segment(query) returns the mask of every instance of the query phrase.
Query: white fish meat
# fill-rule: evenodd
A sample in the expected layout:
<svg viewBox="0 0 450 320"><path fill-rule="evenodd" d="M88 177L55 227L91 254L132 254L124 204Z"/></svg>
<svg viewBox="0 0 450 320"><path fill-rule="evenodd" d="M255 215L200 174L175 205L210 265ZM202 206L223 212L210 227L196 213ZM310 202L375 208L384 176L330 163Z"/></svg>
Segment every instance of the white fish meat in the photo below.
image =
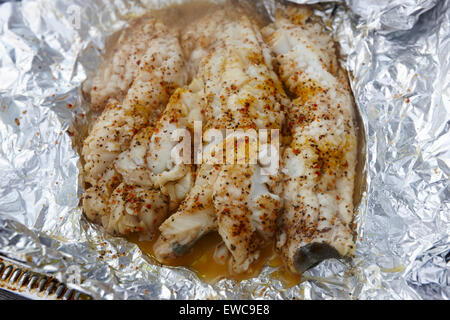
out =
<svg viewBox="0 0 450 320"><path fill-rule="evenodd" d="M147 44L147 49L141 60L134 79L123 101L111 100L93 126L84 142L82 153L85 161L84 169L85 181L94 184L120 153L128 148L134 135L142 128L159 117L171 94L176 88L185 84L187 80L187 73L184 66L184 58L176 33L172 32L159 21L152 18L149 24L154 32L152 38ZM129 50L134 49L130 46Z"/></svg>
<svg viewBox="0 0 450 320"><path fill-rule="evenodd" d="M170 136L177 127L185 128L202 115L199 111L199 102L193 103L198 94L194 85L184 89L178 88L166 110L157 123L156 122L175 88L184 85L187 79L187 74L177 34L170 31L161 23L152 19L154 32L151 41L147 43L147 51L139 63L140 67L122 103L111 102L94 125L84 144L83 153L86 162L85 169L85 179L90 185L83 197L83 208L86 215L90 220L102 224L109 233L124 235L137 232L143 239L150 239L162 221L169 215L172 205L181 201L193 184L192 166L170 162L170 154L165 145L173 146L178 141L172 141Z"/></svg>
<svg viewBox="0 0 450 320"><path fill-rule="evenodd" d="M178 152L178 158L174 155L177 145L181 146L181 143L185 143L186 147L190 152L195 120L202 123L203 117L202 112L205 102L205 96L202 82L194 79L188 87L177 89L171 97L167 107L155 126L149 126L145 128L135 136L129 149L120 154L115 164L115 168L122 176L124 182L131 185L137 185L159 189L170 198L172 207L176 207L192 187L194 170L191 155L184 156ZM179 132L189 134L179 136ZM187 131L177 131L183 129Z"/></svg>
<svg viewBox="0 0 450 320"><path fill-rule="evenodd" d="M261 247L269 242L275 231L275 222L281 208L280 197L271 189L278 176L262 176L260 163L243 163L215 164L203 163L199 168L195 185L177 212L166 220L160 227L161 235L154 247L155 254L162 261L169 260L185 253L194 242L209 231L218 230L231 256L231 266L233 271L238 273L248 270L252 263L258 259ZM212 50L200 64L197 76L204 81L207 100L205 112L207 129L214 129L224 133L228 129L280 129L283 121L283 107L286 100L282 87L271 67L272 63L270 53L254 23L243 14L229 15L221 27L222 31L216 35L217 39L212 41ZM226 136L222 142L212 141L205 146L205 150L212 148L223 149L233 136Z"/></svg>
<svg viewBox="0 0 450 320"><path fill-rule="evenodd" d="M139 72L141 64L151 42L155 38L164 37L167 32L163 26L151 18L144 17L135 21L127 28L122 32L112 48L109 49L110 53L105 58L92 81L89 89L89 93L91 102L91 108L98 110L103 110L109 100L113 100L122 101Z"/></svg>
<svg viewBox="0 0 450 320"><path fill-rule="evenodd" d="M280 220L277 246L284 261L291 271L301 273L325 259L351 255L355 249L353 227L353 198L357 145L354 106L346 74L338 67L333 40L317 23L308 23L308 18L311 14L307 8L289 7L277 12L275 22L264 29L263 33L275 57L280 77L295 99L291 103L287 113L287 125L291 140L283 155L284 186L283 195L285 203L284 212Z"/></svg>

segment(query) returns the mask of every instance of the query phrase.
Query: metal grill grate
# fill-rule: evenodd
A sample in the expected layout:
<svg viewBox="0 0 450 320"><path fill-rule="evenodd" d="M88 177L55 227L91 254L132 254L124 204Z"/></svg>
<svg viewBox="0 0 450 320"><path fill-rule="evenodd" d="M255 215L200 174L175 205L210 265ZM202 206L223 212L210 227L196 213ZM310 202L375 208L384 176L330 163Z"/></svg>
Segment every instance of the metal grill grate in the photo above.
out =
<svg viewBox="0 0 450 320"><path fill-rule="evenodd" d="M16 293L30 298L41 299L75 300L80 300L93 299L88 295L80 292L74 289L70 289L64 284L53 278L34 272L23 267L17 266L11 262L0 258L0 287Z"/></svg>

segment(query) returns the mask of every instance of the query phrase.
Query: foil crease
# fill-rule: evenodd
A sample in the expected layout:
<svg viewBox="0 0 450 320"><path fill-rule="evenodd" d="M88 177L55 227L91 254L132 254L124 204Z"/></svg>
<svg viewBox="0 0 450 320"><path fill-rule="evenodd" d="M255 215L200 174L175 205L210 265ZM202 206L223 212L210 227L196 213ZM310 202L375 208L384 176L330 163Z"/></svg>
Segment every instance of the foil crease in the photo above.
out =
<svg viewBox="0 0 450 320"><path fill-rule="evenodd" d="M342 63L349 72L352 89L360 112L362 129L365 133L364 194L357 213L358 236L356 257L350 261L328 260L304 274L303 283L287 289L270 275L275 269L266 266L259 277L241 282L222 280L214 285L205 284L191 271L185 268L160 266L126 240L105 235L100 228L86 221L78 206L81 193L79 143L76 138L86 127L89 109L82 93L82 85L96 70L108 36L125 27L130 19L152 9L186 0L161 1L156 0L126 1L38 0L4 3L0 8L0 254L59 280L98 299L431 299L449 299L450 203L449 179L450 167L449 130L450 92L450 1L426 0L410 0L326 2L316 6L315 13L324 19L341 47ZM262 0L256 8L273 17L274 1ZM318 1L297 1L292 2L314 4Z"/></svg>

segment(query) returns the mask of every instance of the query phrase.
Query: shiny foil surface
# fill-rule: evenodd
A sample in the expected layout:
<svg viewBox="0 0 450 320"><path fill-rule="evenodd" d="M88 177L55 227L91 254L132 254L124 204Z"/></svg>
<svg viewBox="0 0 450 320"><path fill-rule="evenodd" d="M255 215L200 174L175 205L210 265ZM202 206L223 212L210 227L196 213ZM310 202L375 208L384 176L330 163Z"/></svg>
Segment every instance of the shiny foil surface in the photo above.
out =
<svg viewBox="0 0 450 320"><path fill-rule="evenodd" d="M358 236L356 257L348 261L328 260L304 274L302 283L287 289L270 275L275 268L265 267L259 277L244 281L222 280L213 286L205 283L187 268L159 266L136 246L121 238L110 236L84 218L79 207L79 200L83 190L80 176L80 138L87 127L89 106L82 93L82 86L94 73L100 61L108 36L125 27L131 19L152 9L186 1L141 0L125 1L38 0L3 3L0 7L0 254L59 280L98 299L294 299L449 299L450 203L449 175L450 167L450 0L401 0L328 2L315 5L315 14L322 16L341 47L341 62L348 69L353 92L361 117L360 125L364 135L361 162L363 175L362 196L356 217ZM254 8L269 16L273 15L274 1L262 0ZM317 3L317 1L297 1L299 3Z"/></svg>

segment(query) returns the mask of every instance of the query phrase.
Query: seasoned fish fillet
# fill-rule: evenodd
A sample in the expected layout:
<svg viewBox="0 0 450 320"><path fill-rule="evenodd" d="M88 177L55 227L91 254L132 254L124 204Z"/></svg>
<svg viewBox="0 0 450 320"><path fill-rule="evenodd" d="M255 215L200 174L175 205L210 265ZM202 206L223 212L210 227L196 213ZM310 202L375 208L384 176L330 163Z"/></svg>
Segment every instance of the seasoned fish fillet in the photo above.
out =
<svg viewBox="0 0 450 320"><path fill-rule="evenodd" d="M86 190L82 197L83 211L90 220L96 223L105 225L107 217L109 213L109 200L113 192L121 182L121 177L112 166L108 168L100 179L91 187Z"/></svg>
<svg viewBox="0 0 450 320"><path fill-rule="evenodd" d="M212 186L217 177L218 170L214 170L214 166L210 165L202 165L197 173L197 177L194 185L187 197L181 204L177 211L161 224L159 228L161 234L154 246L154 252L157 258L161 261L166 261L182 255L190 248L193 243L207 233L217 229L217 220L214 208L211 201L213 191Z"/></svg>
<svg viewBox="0 0 450 320"><path fill-rule="evenodd" d="M283 155L284 188L283 195L285 205L279 228L277 246L286 264L291 271L300 273L314 266L324 259L349 255L354 252L355 246L352 228L353 214L353 194L357 146L354 109L353 101L345 74L338 68L332 39L322 31L319 25L306 23L310 13L307 9L291 9L278 12L274 23L264 29L263 33L275 56L279 69L279 74L284 84L296 98L292 102L287 113L288 130L292 140Z"/></svg>
<svg viewBox="0 0 450 320"><path fill-rule="evenodd" d="M86 181L93 185L113 162L121 152L128 148L133 137L140 129L157 119L175 88L184 85L187 79L183 56L176 34L156 20L152 19L145 26L152 35L151 39L146 43L146 50L140 61L139 66L131 85L122 102L115 100L110 101L106 108L94 124L88 136L85 140L82 152L85 162L84 168ZM111 79L105 79L108 83Z"/></svg>
<svg viewBox="0 0 450 320"><path fill-rule="evenodd" d="M120 101L122 101L139 72L141 63L143 63L143 59L146 54L150 44L155 38L166 37L167 31L163 25L150 18L143 18L136 21L121 33L119 38L111 49L111 53L106 57L98 71L97 75L93 78L90 90L91 107L96 110L103 110L110 99Z"/></svg>
<svg viewBox="0 0 450 320"><path fill-rule="evenodd" d="M135 136L129 149L120 154L115 164L115 168L122 176L125 183L132 185L137 185L160 189L170 198L172 206L176 207L190 189L194 180L191 150L191 137L193 137L194 121L202 122L203 118L202 112L205 102L205 96L202 82L194 79L188 87L177 89L171 98L164 112L155 126L149 126L145 128ZM181 151L177 152L177 145L182 146L178 143L184 143L186 151L190 151L184 158ZM174 158L174 151L180 157ZM176 131L184 128L186 131Z"/></svg>
<svg viewBox="0 0 450 320"><path fill-rule="evenodd" d="M232 269L236 272L246 271L259 256L259 249L274 235L276 219L280 212L281 205L279 196L273 192L272 187L278 178L276 173L270 176L262 175L260 162L250 163L246 161L223 164L217 164L204 162L199 168L195 185L177 212L164 222L160 227L161 235L154 247L155 255L162 261L168 260L185 253L194 242L207 232L217 229L232 256L231 263ZM263 42L260 34L252 22L243 13L235 16L227 16L228 21L223 22L221 31L212 42L212 51L200 64L197 76L204 81L207 100L205 112L207 129L214 129L226 134L223 141L209 140L205 131L204 140L208 142L204 150L204 154L213 149L222 151L224 156L228 150L223 150L228 143L234 145L234 138L225 129L280 129L283 121L283 106L287 101L276 75L271 68L270 52ZM216 160L224 160L215 153Z"/></svg>
<svg viewBox="0 0 450 320"><path fill-rule="evenodd" d="M183 51L188 61L187 68L191 77L193 77L198 71L199 66L203 59L211 52L211 48L215 46L218 39L217 34L221 32L222 26L226 23L228 18L225 10L219 10L214 13L214 15L205 17L194 23L191 23L186 30L183 30L181 41Z"/></svg>
<svg viewBox="0 0 450 320"><path fill-rule="evenodd" d="M211 202L212 192L212 184L216 179L218 171L210 169L214 167L210 165L201 165L195 174L196 178L194 186L189 192L188 196L181 204L176 213L169 217L160 228L163 235L160 236L154 247L155 255L162 261L168 260L184 254L196 240L200 238L205 234L213 230L217 230L217 226L215 212ZM189 57L187 65L188 70L191 77L196 77L193 82L204 84L202 75L205 63L204 61L218 41L217 35L221 26L227 20L226 13L222 10L218 10L213 17L208 16L190 25L183 33L181 43L185 56ZM202 109L203 114L207 114L206 109L207 103L205 100ZM211 117L207 116L201 128L204 130L206 126L205 121ZM201 71L198 70L202 67Z"/></svg>
<svg viewBox="0 0 450 320"><path fill-rule="evenodd" d="M166 219L169 212L169 201L167 196L163 195L160 191L143 187L129 185L122 183L114 190L108 203L109 209L109 213L103 217L102 223L108 233L126 235L130 233L138 233L142 239L151 239L158 226Z"/></svg>
<svg viewBox="0 0 450 320"><path fill-rule="evenodd" d="M201 119L199 99L203 99L202 90L203 86L192 84L188 87L178 89L172 97L162 117L156 122L175 88L184 84L187 78L183 55L176 34L172 33L161 23L152 19L153 36L146 44L146 51L139 64L139 69L122 103L115 101L111 102L94 125L84 144L83 153L86 163L85 167L86 179L91 185L83 196L83 208L86 215L90 220L102 224L109 233L118 234L138 233L142 239L150 239L162 221L166 219L172 207L181 201L193 184L193 170L191 165L172 161L170 150L179 142L171 137L178 128L190 129L194 120Z"/></svg>
<svg viewBox="0 0 450 320"><path fill-rule="evenodd" d="M97 183L91 187L87 189L82 198L83 207L83 211L90 220L103 226L108 233L115 234L126 235L132 233L138 233L142 239L150 240L158 226L169 215L169 198L158 190L124 183L121 176L113 166L108 169Z"/></svg>
<svg viewBox="0 0 450 320"><path fill-rule="evenodd" d="M150 239L157 228L172 210L176 209L181 200L183 200L192 187L194 179L194 172L190 153L187 159L183 159L182 149L178 154L180 158L174 157L174 152L178 150L175 146L182 146L178 142L187 144L186 150L191 150L191 141L179 140L176 134L178 129L185 129L188 134L187 138L191 138L194 127L194 121L202 121L203 117L201 111L205 103L205 99L202 82L193 81L188 87L177 89L171 98L163 114L156 124L147 126L135 135L129 149L121 153L98 182L86 191L83 200L84 211L91 220L101 223L109 233L125 235L131 233L138 233L142 239ZM179 135L184 140L187 135Z"/></svg>

